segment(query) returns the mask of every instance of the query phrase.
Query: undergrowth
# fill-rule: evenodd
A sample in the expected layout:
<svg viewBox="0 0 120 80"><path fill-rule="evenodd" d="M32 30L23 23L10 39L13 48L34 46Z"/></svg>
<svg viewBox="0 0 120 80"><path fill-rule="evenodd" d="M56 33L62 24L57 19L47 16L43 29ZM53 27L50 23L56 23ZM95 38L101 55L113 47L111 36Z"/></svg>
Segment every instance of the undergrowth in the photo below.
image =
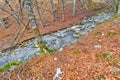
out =
<svg viewBox="0 0 120 80"><path fill-rule="evenodd" d="M106 77L104 75L100 75L95 78L92 80L106 80Z"/></svg>
<svg viewBox="0 0 120 80"><path fill-rule="evenodd" d="M108 61L112 61L116 63L119 63L120 60L117 58L113 58L115 57L110 56L110 54L106 53L101 53L97 55L99 58L103 58L107 60Z"/></svg>
<svg viewBox="0 0 120 80"><path fill-rule="evenodd" d="M116 35L116 31L112 30L111 29L108 33L109 36L113 36Z"/></svg>
<svg viewBox="0 0 120 80"><path fill-rule="evenodd" d="M45 42L43 42L39 45L41 46L35 45L34 48L40 48L41 52L40 50L40 57L42 57L42 59L45 55L45 53L48 53L49 55L53 52L59 49L50 49L47 47Z"/></svg>
<svg viewBox="0 0 120 80"><path fill-rule="evenodd" d="M80 51L78 50L74 50L73 53L76 54L80 54Z"/></svg>
<svg viewBox="0 0 120 80"><path fill-rule="evenodd" d="M1 67L0 68L0 72L10 69L12 66L17 66L23 63L21 62L23 61L12 61L10 62L5 65Z"/></svg>

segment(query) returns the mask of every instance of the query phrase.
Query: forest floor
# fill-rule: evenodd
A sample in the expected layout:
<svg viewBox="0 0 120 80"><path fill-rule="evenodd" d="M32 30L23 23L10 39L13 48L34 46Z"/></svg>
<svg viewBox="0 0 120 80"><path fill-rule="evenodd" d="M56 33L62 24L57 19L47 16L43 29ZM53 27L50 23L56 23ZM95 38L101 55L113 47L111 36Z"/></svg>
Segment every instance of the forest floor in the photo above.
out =
<svg viewBox="0 0 120 80"><path fill-rule="evenodd" d="M76 42L69 46L65 47L64 48L63 50L61 49L52 53L51 55L45 54L43 58L39 55L35 56L32 58L27 62L18 67L14 70L9 72L9 71L2 72L0 73L0 77L4 79L2 80L7 80L8 76L9 78L9 80L55 80L52 78L63 78L60 80L120 80L120 16L119 18L108 20L110 21L106 21L100 24L87 35L86 35L81 38ZM56 68L58 71L58 73L56 73ZM61 75L61 71L64 72ZM60 71L59 71L59 69L62 70ZM54 79L57 80L59 79Z"/></svg>

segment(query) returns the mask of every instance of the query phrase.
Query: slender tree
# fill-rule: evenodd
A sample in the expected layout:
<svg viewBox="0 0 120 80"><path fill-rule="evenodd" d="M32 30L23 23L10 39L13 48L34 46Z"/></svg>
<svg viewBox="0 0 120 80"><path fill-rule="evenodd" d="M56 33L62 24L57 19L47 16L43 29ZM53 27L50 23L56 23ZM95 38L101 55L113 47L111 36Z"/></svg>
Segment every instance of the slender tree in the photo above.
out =
<svg viewBox="0 0 120 80"><path fill-rule="evenodd" d="M64 0L62 0L62 20L64 23L65 19L64 8Z"/></svg>
<svg viewBox="0 0 120 80"><path fill-rule="evenodd" d="M39 16L39 20L41 27L44 27L42 21L41 14L41 10L39 9L38 2L39 1L35 0L35 5L37 12Z"/></svg>
<svg viewBox="0 0 120 80"><path fill-rule="evenodd" d="M118 14L120 17L120 0L116 1L118 2Z"/></svg>
<svg viewBox="0 0 120 80"><path fill-rule="evenodd" d="M76 9L76 0L73 0L73 17L77 16L76 15L76 11L75 13Z"/></svg>
<svg viewBox="0 0 120 80"><path fill-rule="evenodd" d="M53 0L49 0L50 5L50 9L52 16L52 21L55 21L55 19L53 7Z"/></svg>
<svg viewBox="0 0 120 80"><path fill-rule="evenodd" d="M19 11L20 17L22 17L23 19L22 12L22 2L23 1L19 0Z"/></svg>
<svg viewBox="0 0 120 80"><path fill-rule="evenodd" d="M31 24L33 31L34 29L35 34L35 38L37 42L37 44L41 51L41 47L42 41L40 33L38 27L36 23L35 17L32 7L31 0L24 0L25 5L27 12L29 16L30 24Z"/></svg>
<svg viewBox="0 0 120 80"><path fill-rule="evenodd" d="M114 8L115 12L114 10L115 15L120 15L119 7L120 5L120 0L114 0L114 6L115 4Z"/></svg>

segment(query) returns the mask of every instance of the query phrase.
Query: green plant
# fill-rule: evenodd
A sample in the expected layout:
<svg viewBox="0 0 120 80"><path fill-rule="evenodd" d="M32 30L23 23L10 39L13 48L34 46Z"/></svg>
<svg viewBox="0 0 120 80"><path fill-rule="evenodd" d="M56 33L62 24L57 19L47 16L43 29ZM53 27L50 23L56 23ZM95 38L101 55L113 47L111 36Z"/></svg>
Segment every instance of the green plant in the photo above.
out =
<svg viewBox="0 0 120 80"><path fill-rule="evenodd" d="M110 55L109 54L101 53L97 55L99 56L97 57L102 58L106 58Z"/></svg>
<svg viewBox="0 0 120 80"><path fill-rule="evenodd" d="M119 17L119 16L115 14L115 15L112 16L111 20L115 19L115 18Z"/></svg>
<svg viewBox="0 0 120 80"><path fill-rule="evenodd" d="M46 51L49 55L53 52L59 50L57 49L51 49L47 48L42 50L45 50L40 53L40 57L43 58L45 57L45 53Z"/></svg>
<svg viewBox="0 0 120 80"><path fill-rule="evenodd" d="M99 75L98 77L93 79L94 80L106 80L106 79L104 75Z"/></svg>
<svg viewBox="0 0 120 80"><path fill-rule="evenodd" d="M41 46L35 45L34 44L33 48L39 48L40 46L41 50L41 53L46 53L44 52L50 53L55 51L59 49L50 49L47 47L45 42L43 42L39 45Z"/></svg>
<svg viewBox="0 0 120 80"><path fill-rule="evenodd" d="M104 58L109 61L117 62L117 64L120 60L117 58L111 57L109 54L101 53L99 54L98 55L99 58Z"/></svg>
<svg viewBox="0 0 120 80"><path fill-rule="evenodd" d="M98 35L102 35L104 33L101 31L99 31L95 34Z"/></svg>
<svg viewBox="0 0 120 80"><path fill-rule="evenodd" d="M21 62L23 61L12 61L10 62L5 65L1 67L0 68L0 72L8 69L12 67L13 66L17 66L23 63Z"/></svg>
<svg viewBox="0 0 120 80"><path fill-rule="evenodd" d="M118 63L119 61L119 59L118 58L114 58L110 56L109 55L106 59L109 61L112 61Z"/></svg>
<svg viewBox="0 0 120 80"><path fill-rule="evenodd" d="M114 9L115 7L114 15L117 15L119 11L119 4L117 0L114 1L115 6Z"/></svg>
<svg viewBox="0 0 120 80"><path fill-rule="evenodd" d="M40 53L40 57L43 58L45 57L45 53Z"/></svg>
<svg viewBox="0 0 120 80"><path fill-rule="evenodd" d="M47 53L51 53L59 49L49 49L44 42L41 46L41 48L46 50ZM43 50L43 52L44 52L44 51Z"/></svg>
<svg viewBox="0 0 120 80"><path fill-rule="evenodd" d="M103 33L102 31L97 31L99 32L96 32L95 36L97 39L100 35L101 37Z"/></svg>
<svg viewBox="0 0 120 80"><path fill-rule="evenodd" d="M41 46L35 45L34 48L40 48L41 52L40 50L40 57L42 57L42 59L45 55L45 53L51 54L53 52L59 49L50 49L47 47L45 42L43 42L39 45Z"/></svg>
<svg viewBox="0 0 120 80"><path fill-rule="evenodd" d="M81 52L78 50L74 50L73 53L75 54L79 54Z"/></svg>
<svg viewBox="0 0 120 80"><path fill-rule="evenodd" d="M111 29L108 33L109 36L114 36L116 33L116 31L112 30Z"/></svg>

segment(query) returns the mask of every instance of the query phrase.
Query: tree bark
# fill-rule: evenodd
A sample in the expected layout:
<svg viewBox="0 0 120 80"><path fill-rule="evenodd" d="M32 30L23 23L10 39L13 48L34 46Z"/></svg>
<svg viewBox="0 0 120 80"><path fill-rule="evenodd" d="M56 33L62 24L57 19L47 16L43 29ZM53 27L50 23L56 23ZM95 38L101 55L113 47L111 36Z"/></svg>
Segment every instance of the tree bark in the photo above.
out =
<svg viewBox="0 0 120 80"><path fill-rule="evenodd" d="M39 20L41 27L44 27L42 21L41 14L41 10L39 10L38 2L39 1L35 0L35 6L37 10L37 12L39 16Z"/></svg>
<svg viewBox="0 0 120 80"><path fill-rule="evenodd" d="M73 0L73 17L77 16L76 15L76 11L75 13L76 9L76 0Z"/></svg>
<svg viewBox="0 0 120 80"><path fill-rule="evenodd" d="M55 21L55 19L53 7L53 0L49 0L50 5L50 9L52 16L52 21Z"/></svg>
<svg viewBox="0 0 120 80"><path fill-rule="evenodd" d="M30 23L32 27L32 29L33 29L35 34L35 38L37 42L38 47L40 48L40 46L42 42L41 36L37 25L36 22L34 13L32 7L31 0L24 0L25 2L24 1L26 9L29 16Z"/></svg>
<svg viewBox="0 0 120 80"><path fill-rule="evenodd" d="M118 14L120 17L120 0L118 0Z"/></svg>
<svg viewBox="0 0 120 80"><path fill-rule="evenodd" d="M64 8L64 0L62 0L62 20L64 23L65 19Z"/></svg>

